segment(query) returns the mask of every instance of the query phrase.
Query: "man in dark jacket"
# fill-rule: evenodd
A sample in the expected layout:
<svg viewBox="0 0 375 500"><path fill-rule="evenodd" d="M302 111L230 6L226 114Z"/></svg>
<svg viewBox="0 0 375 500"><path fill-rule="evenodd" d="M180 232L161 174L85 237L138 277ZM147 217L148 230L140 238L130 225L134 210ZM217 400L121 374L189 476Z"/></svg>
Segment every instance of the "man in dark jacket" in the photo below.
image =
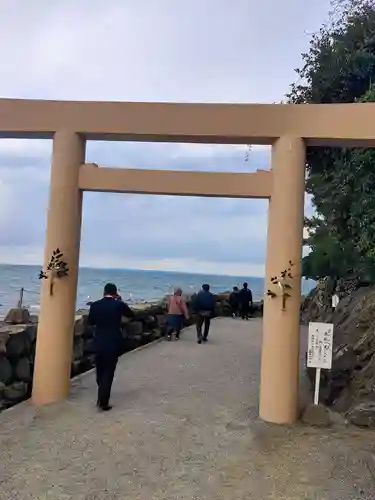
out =
<svg viewBox="0 0 375 500"><path fill-rule="evenodd" d="M235 286L229 297L229 303L231 310L231 312L234 319L236 317L238 313L239 303L239 291L237 286Z"/></svg>
<svg viewBox="0 0 375 500"><path fill-rule="evenodd" d="M210 288L208 284L203 284L201 291L197 295L193 303L193 307L197 315L196 325L197 333L197 340L198 344L201 344L203 339L203 342L207 342L208 335L210 327L210 321L214 313L215 309L216 299L214 295L210 292ZM202 328L204 324L204 331L202 337Z"/></svg>
<svg viewBox="0 0 375 500"><path fill-rule="evenodd" d="M104 411L108 411L112 408L109 404L111 389L121 347L122 341L121 325L122 321L122 317L134 318L134 313L122 300L118 300L117 295L117 286L111 283L107 283L104 289L104 294L103 298L91 304L88 320L89 324L95 327L95 332L94 343L96 355L96 377L98 388L98 395L97 404L98 408Z"/></svg>
<svg viewBox="0 0 375 500"><path fill-rule="evenodd" d="M248 288L248 284L245 282L242 289L239 293L239 305L241 318L244 319L248 320L252 309L253 303L252 293L250 289Z"/></svg>

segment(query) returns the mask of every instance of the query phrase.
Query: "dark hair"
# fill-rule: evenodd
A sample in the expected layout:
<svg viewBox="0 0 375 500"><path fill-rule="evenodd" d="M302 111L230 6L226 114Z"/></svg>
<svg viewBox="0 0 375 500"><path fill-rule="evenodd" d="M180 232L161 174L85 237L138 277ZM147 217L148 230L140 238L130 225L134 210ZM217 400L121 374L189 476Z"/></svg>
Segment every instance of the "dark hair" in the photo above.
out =
<svg viewBox="0 0 375 500"><path fill-rule="evenodd" d="M117 295L117 288L115 284L111 283L107 283L104 288L104 295L108 295L115 296Z"/></svg>
<svg viewBox="0 0 375 500"><path fill-rule="evenodd" d="M237 285L236 287L235 285L233 288L233 291L237 291L238 289Z"/></svg>
<svg viewBox="0 0 375 500"><path fill-rule="evenodd" d="M248 283L246 282L245 283L244 281L243 286L245 289L248 287Z"/></svg>
<svg viewBox="0 0 375 500"><path fill-rule="evenodd" d="M210 286L208 284L204 284L203 283L202 288L204 291L208 291L210 290Z"/></svg>

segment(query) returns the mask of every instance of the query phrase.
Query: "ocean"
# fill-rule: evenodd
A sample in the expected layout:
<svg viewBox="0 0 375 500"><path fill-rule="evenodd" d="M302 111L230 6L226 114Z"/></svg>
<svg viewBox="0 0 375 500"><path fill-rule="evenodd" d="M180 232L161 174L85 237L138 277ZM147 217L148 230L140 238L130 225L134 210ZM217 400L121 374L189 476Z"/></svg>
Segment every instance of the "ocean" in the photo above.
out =
<svg viewBox="0 0 375 500"><path fill-rule="evenodd" d="M101 297L104 284L111 281L116 284L123 299L129 303L146 302L158 300L172 291L175 286L179 286L188 294L198 291L203 283L210 283L211 291L215 293L231 290L233 286L241 287L243 282L247 281L253 293L254 300L262 300L264 291L264 282L263 278L240 276L205 275L189 273L154 271L118 269L103 269L81 268L79 272L79 280L77 294L77 308L84 307L88 301L97 299ZM36 314L39 308L39 298L40 282L38 275L40 270L40 266L18 265L10 265L0 264L0 316L5 315L9 308L16 306L19 299L20 289L24 287L24 295L23 304ZM303 293L307 293L314 286L314 282L302 280Z"/></svg>

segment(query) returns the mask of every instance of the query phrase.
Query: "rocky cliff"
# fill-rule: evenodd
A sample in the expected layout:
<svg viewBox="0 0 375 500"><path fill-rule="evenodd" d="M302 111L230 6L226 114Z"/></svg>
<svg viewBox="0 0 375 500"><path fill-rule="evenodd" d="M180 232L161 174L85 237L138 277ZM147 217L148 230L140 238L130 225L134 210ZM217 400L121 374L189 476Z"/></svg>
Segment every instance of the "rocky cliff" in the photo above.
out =
<svg viewBox="0 0 375 500"><path fill-rule="evenodd" d="M327 279L319 283L317 287L305 299L301 309L301 321L306 324L310 321L332 322L334 326L334 345L332 369L328 371L322 371L321 380L321 391L320 398L322 403L343 414L353 423L362 426L375 427L375 287L361 286L360 282L354 279L336 284L331 280ZM331 311L331 299L334 288L339 292L340 301L335 311ZM308 370L312 388L315 375L314 370Z"/></svg>

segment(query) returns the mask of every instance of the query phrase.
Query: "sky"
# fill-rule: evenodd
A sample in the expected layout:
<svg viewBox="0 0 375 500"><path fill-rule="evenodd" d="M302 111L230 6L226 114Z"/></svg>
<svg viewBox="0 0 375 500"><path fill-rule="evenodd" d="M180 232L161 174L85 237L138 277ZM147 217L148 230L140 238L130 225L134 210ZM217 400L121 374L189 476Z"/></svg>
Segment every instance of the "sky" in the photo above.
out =
<svg viewBox="0 0 375 500"><path fill-rule="evenodd" d="M269 103L280 101L296 78L294 69L301 65L301 53L307 51L311 35L327 18L330 0L261 0L156 0L65 0L61 2L46 0L0 0L0 97L78 100L186 102ZM267 201L169 197L99 193L85 193L80 264L95 267L150 269L251 276L262 276L264 272L267 224ZM48 197L51 141L2 139L0 143L0 263L25 264L42 264ZM252 147L246 162L246 146L88 142L86 160L104 166L163 169L247 172L270 168L270 149L265 147ZM306 211L312 210L307 200Z"/></svg>

